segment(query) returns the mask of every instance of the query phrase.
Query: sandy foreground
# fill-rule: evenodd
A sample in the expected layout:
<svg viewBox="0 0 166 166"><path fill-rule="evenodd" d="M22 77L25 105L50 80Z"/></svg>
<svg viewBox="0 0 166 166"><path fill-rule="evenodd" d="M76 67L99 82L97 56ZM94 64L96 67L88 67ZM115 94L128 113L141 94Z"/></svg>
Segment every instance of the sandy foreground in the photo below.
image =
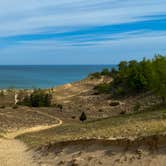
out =
<svg viewBox="0 0 166 166"><path fill-rule="evenodd" d="M36 165L33 160L32 157L33 156L32 152L28 151L27 152L27 147L21 142L17 140L13 139L14 140L1 139L0 142L0 166L36 166Z"/></svg>

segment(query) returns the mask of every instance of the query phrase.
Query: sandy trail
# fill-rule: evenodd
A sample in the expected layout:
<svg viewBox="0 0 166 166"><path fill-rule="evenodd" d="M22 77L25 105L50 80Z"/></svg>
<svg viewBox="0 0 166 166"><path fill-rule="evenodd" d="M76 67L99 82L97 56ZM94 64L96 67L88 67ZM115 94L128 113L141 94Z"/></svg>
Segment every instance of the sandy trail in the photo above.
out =
<svg viewBox="0 0 166 166"><path fill-rule="evenodd" d="M41 125L30 128L21 129L14 132L10 132L4 135L4 137L9 139L13 139L18 136L23 134L28 133L40 131L48 129L55 127L57 127L61 125L63 123L61 119L58 118L43 112L38 111L34 111L39 114L56 120L54 121L57 121L56 124L50 125Z"/></svg>
<svg viewBox="0 0 166 166"><path fill-rule="evenodd" d="M5 139L1 140L0 141L0 166L37 166L34 162L33 164L32 154L33 156L32 152L28 151L26 151L27 149L27 147L21 142L14 139L10 140Z"/></svg>
<svg viewBox="0 0 166 166"><path fill-rule="evenodd" d="M38 164L33 162L33 152L31 151L27 151L27 146L23 143L20 141L14 138L22 134L39 131L47 129L54 127L58 127L59 126L63 123L60 119L55 117L48 114L37 111L35 111L39 114L55 119L56 123L57 124L52 125L44 126L43 125L30 128L26 129L21 129L17 131L5 134L4 137L5 137L4 139L0 139L0 166L38 166Z"/></svg>

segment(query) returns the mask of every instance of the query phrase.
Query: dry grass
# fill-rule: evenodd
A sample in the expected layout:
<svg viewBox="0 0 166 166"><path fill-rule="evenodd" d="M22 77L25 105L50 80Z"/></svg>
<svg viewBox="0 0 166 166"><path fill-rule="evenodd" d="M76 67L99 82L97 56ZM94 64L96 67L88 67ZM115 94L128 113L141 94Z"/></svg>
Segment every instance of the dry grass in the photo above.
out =
<svg viewBox="0 0 166 166"><path fill-rule="evenodd" d="M9 131L14 131L18 130L22 128L28 128L33 127L39 125L44 125L55 124L55 119L49 117L38 113L37 111L40 111L40 108L36 109L34 109L26 107L20 107L16 109L14 109L11 107L7 107L4 109L0 109L0 133L3 133Z"/></svg>
<svg viewBox="0 0 166 166"><path fill-rule="evenodd" d="M166 109L161 109L163 110L145 112L129 115L123 115L116 117L109 118L89 121L84 123L74 122L66 123L59 127L39 132L27 134L17 137L27 143L29 146L34 147L38 146L52 142L58 142L70 140L84 139L97 138L101 138L108 139L113 137L117 138L122 137L136 137L162 133L166 131Z"/></svg>

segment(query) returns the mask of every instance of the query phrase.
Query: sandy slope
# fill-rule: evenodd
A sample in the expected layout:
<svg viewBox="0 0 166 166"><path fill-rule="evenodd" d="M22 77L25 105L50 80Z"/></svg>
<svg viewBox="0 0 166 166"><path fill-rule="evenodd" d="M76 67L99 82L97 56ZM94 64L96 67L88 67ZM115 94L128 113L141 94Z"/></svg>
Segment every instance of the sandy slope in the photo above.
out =
<svg viewBox="0 0 166 166"><path fill-rule="evenodd" d="M83 140L69 141L51 144L44 147L39 148L38 151L42 155L37 156L37 160L44 164L48 166L106 166L130 166L128 165L135 166L165 166L166 160L166 135L156 135L152 136L146 136L131 140L125 138L106 140L93 139L89 140Z"/></svg>
<svg viewBox="0 0 166 166"><path fill-rule="evenodd" d="M96 145L92 145L88 147L86 147L87 149L86 151L85 148L80 145L77 147L73 145L65 148L61 150L58 150L61 152L56 155L54 153L47 155L44 157L39 157L40 162L48 166L70 166L74 165L79 166L165 166L166 160L166 155L158 153L151 154L145 150L142 150L140 154L136 151L123 151L125 150L118 148L120 147L104 147ZM79 149L75 152L74 150L75 148Z"/></svg>
<svg viewBox="0 0 166 166"><path fill-rule="evenodd" d="M7 133L7 134L3 136L7 139L0 139L0 166L36 166L39 164L34 163L33 158L33 152L29 151L27 151L27 147L21 142L15 139L15 137L19 136L21 134L32 132L39 131L47 129L61 125L63 122L59 119L45 113L37 112L38 113L49 117L55 119L56 123L56 124L48 126L38 126L31 128L25 129L21 129L17 131L11 133Z"/></svg>

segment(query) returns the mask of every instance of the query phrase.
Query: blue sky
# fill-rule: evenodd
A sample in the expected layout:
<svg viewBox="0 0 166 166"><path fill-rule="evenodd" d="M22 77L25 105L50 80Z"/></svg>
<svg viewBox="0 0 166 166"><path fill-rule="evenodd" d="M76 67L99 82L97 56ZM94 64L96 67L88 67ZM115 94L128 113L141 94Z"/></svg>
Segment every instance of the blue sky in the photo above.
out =
<svg viewBox="0 0 166 166"><path fill-rule="evenodd" d="M30 0L26 1L20 0L7 1L0 0L0 54L0 64L115 64L122 60L138 59L139 60L144 57L151 58L156 54L166 54L166 0L124 0L126 1L118 0L51 0Z"/></svg>

